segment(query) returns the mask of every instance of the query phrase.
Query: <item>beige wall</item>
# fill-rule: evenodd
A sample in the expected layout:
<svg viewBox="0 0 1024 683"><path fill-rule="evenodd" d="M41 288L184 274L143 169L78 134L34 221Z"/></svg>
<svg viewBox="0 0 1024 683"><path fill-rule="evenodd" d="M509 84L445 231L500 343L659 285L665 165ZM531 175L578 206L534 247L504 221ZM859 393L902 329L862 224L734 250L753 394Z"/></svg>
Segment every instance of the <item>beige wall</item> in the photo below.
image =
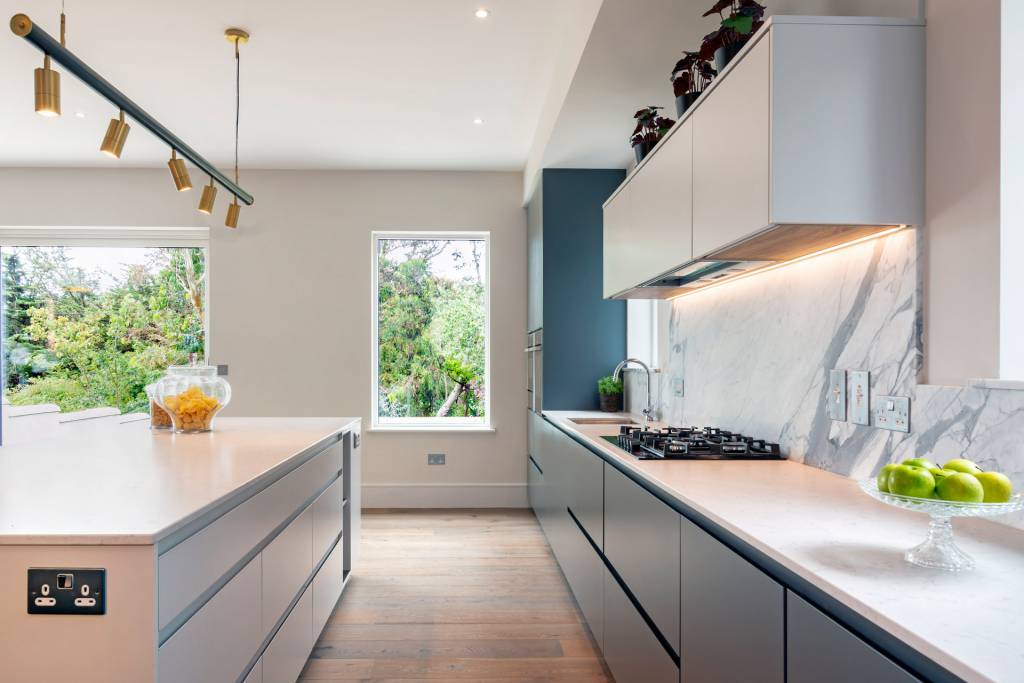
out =
<svg viewBox="0 0 1024 683"><path fill-rule="evenodd" d="M1000 9L998 0L929 0L927 7L927 159L924 299L925 343L925 380L930 384L962 384L970 378L998 378L999 347L1000 215L999 199L1000 143Z"/></svg>
<svg viewBox="0 0 1024 683"><path fill-rule="evenodd" d="M413 505L525 505L525 364L522 349L526 318L526 249L521 173L346 172L246 172L244 186L258 198L255 206L243 210L240 230L233 232L219 227L227 201L222 189L211 233L210 337L211 361L229 364L234 397L228 411L235 415L337 415L370 417L371 231L376 229L491 230L492 307L491 352L493 433L365 433L364 506ZM195 196L177 196L163 170L0 169L0 225L67 225L182 226L206 224L194 209ZM446 466L426 467L427 452L446 452Z"/></svg>

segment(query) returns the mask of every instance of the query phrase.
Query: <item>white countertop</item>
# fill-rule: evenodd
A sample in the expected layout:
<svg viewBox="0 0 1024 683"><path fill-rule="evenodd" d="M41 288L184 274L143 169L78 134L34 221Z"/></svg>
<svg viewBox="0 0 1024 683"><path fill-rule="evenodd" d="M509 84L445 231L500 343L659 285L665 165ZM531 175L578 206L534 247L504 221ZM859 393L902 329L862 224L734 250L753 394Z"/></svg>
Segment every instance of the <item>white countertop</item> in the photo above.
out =
<svg viewBox="0 0 1024 683"><path fill-rule="evenodd" d="M212 433L180 434L149 430L147 421L111 425L110 430L73 440L0 448L0 544L152 544L263 479L268 483L290 469L290 462L338 433L358 428L359 418L218 418Z"/></svg>
<svg viewBox="0 0 1024 683"><path fill-rule="evenodd" d="M852 479L793 462L639 461L599 437L617 433L615 425L578 425L567 421L571 417L609 415L546 410L544 414L563 430L577 435L631 472L700 513L964 680L1006 683L1024 680L1024 532L986 520L954 519L956 542L978 562L975 571L957 574L911 566L902 559L903 552L925 539L928 516L886 506L863 493Z"/></svg>

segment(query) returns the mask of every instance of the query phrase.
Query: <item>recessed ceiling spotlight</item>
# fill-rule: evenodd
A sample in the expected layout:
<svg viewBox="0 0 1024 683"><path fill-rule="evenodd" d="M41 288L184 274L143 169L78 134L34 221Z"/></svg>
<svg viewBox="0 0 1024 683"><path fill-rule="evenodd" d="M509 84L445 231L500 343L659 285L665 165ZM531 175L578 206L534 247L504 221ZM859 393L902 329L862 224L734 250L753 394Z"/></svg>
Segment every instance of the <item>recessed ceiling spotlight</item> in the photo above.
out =
<svg viewBox="0 0 1024 683"><path fill-rule="evenodd" d="M480 8L475 11L475 17L479 19L487 19L490 15L490 11L485 8Z"/></svg>
<svg viewBox="0 0 1024 683"><path fill-rule="evenodd" d="M85 112L81 111L76 111L74 115L75 117L80 119L84 119L86 116Z"/></svg>
<svg viewBox="0 0 1024 683"><path fill-rule="evenodd" d="M474 124L479 126L483 124L484 120L478 117L473 119Z"/></svg>

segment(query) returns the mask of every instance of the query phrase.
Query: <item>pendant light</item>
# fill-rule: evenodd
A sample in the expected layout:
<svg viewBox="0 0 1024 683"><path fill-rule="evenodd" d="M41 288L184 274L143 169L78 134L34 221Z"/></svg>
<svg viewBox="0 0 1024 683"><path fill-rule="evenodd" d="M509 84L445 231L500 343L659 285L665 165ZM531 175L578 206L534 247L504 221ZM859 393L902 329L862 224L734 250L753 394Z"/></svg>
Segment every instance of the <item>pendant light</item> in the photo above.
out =
<svg viewBox="0 0 1024 683"><path fill-rule="evenodd" d="M235 125L234 178L237 185L239 181L238 150L239 146L240 98L240 44L248 41L250 35L242 29L236 28L230 28L225 31L225 38L230 42L234 42L234 53L236 64L236 108ZM229 206L225 221L225 226L233 229L237 228L240 215L240 206L236 196Z"/></svg>
<svg viewBox="0 0 1024 683"><path fill-rule="evenodd" d="M100 151L112 158L120 159L121 154L131 127L125 120L125 114L123 110L120 110L119 117L110 121L107 130L100 147Z"/></svg>
<svg viewBox="0 0 1024 683"><path fill-rule="evenodd" d="M217 188L215 187L213 178L211 176L209 184L204 187L203 190L198 208L199 212L206 214L212 213L217 193Z"/></svg>
<svg viewBox="0 0 1024 683"><path fill-rule="evenodd" d="M60 73L51 69L51 59L49 54L44 54L43 67L34 70L34 90L35 112L45 117L57 117L61 115L61 104ZM60 40L61 46L65 46L66 40L66 21L63 2L60 18ZM14 22L27 21L24 15L17 15L11 19L12 29L17 33L19 29Z"/></svg>
<svg viewBox="0 0 1024 683"><path fill-rule="evenodd" d="M184 161L176 157L176 150L172 149L171 159L167 163L176 188L180 192L192 189L192 185L188 171Z"/></svg>

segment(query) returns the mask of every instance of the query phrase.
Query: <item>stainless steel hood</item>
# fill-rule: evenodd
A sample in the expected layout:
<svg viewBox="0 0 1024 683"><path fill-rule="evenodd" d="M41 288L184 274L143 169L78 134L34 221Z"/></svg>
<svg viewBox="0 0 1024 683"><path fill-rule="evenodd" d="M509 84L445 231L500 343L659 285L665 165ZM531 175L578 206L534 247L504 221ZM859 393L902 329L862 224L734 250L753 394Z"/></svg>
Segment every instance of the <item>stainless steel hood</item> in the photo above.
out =
<svg viewBox="0 0 1024 683"><path fill-rule="evenodd" d="M862 225L858 226L785 224L771 226L748 237L684 263L646 282L611 297L618 299L664 299L677 297L716 284L750 274L769 267L831 251L900 230L906 225Z"/></svg>

